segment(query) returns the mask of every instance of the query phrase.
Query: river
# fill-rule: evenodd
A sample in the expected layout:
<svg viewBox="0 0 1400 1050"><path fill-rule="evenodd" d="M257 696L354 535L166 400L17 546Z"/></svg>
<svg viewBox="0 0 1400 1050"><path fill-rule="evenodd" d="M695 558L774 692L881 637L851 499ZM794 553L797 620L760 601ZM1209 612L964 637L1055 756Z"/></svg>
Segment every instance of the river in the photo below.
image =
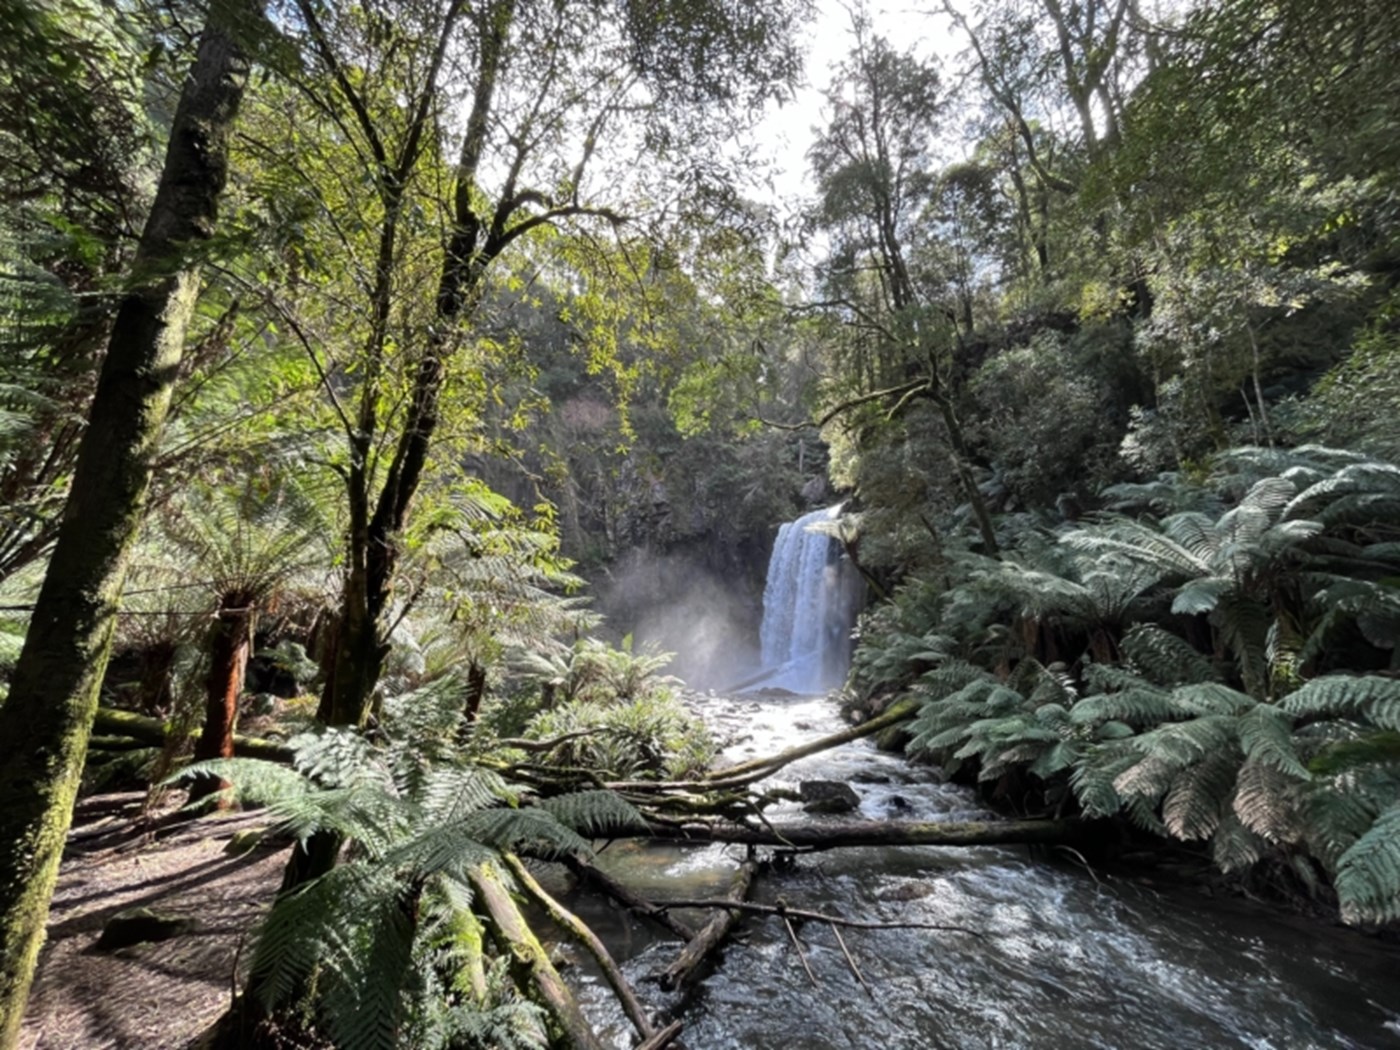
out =
<svg viewBox="0 0 1400 1050"><path fill-rule="evenodd" d="M871 992L859 985L828 926L810 923L799 932L817 984L809 979L779 919L751 916L684 1013L684 1044L691 1050L924 1050L928 1048L1279 1048L1400 1048L1396 990L1400 954L1350 931L1287 917L1246 901L1211 899L1196 890L1153 886L1094 873L1068 852L999 847L959 848L845 849L801 856L794 870L761 876L753 899L874 920L925 922L965 927L979 934L918 930L847 930L844 938ZM973 793L862 741L806 759L781 771L768 783L792 786L805 779L845 779L861 794L860 816L959 820L988 816ZM712 697L698 702L699 714L731 741L729 760L767 755L842 726L829 697ZM616 843L602 851L599 864L646 896L660 899L719 894L741 854L739 847L673 847ZM645 977L665 967L678 949L626 914L571 891L566 900L605 937L649 1007L660 1009L676 1002ZM582 965L573 973L586 1009L611 1046L631 1047L632 1034L605 985ZM794 802L769 809L774 819L801 815Z"/></svg>

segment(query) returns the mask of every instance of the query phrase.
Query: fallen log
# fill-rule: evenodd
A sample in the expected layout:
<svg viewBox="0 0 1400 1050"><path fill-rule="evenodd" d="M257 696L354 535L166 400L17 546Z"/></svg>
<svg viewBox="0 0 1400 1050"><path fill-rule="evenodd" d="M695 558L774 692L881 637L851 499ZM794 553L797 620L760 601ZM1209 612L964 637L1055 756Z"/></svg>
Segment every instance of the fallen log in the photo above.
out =
<svg viewBox="0 0 1400 1050"><path fill-rule="evenodd" d="M646 899L641 897L584 858L576 855L562 857L562 862L580 881L591 885L634 914L658 924L673 933L683 941L688 941L696 937L696 931L686 923Z"/></svg>
<svg viewBox="0 0 1400 1050"><path fill-rule="evenodd" d="M587 1021L568 987L550 961L547 953L521 914L494 863L486 862L473 869L470 879L478 900L484 910L502 951L508 953L517 982L534 990L535 996L568 1040L567 1045L575 1050L603 1050L602 1044Z"/></svg>
<svg viewBox="0 0 1400 1050"><path fill-rule="evenodd" d="M807 742L774 755L751 760L711 772L698 779L683 781L613 781L599 785L609 790L647 794L678 791L712 791L740 788L771 775L785 766L800 759L866 737L913 718L917 713L921 702L910 697L893 705L882 714L859 725Z"/></svg>
<svg viewBox="0 0 1400 1050"><path fill-rule="evenodd" d="M672 964L658 976L663 990L672 991L692 981L714 952L719 949L739 920L742 912L735 910L720 910L685 946ZM757 865L751 858L741 864L726 896L736 904L744 901L751 888Z"/></svg>
<svg viewBox="0 0 1400 1050"><path fill-rule="evenodd" d="M100 749L106 738L124 738L154 747L163 747L167 741L168 727L162 720L116 709L100 708L94 724L95 744ZM242 757L258 758L278 762L290 762L293 756L292 749L279 742L235 734L234 739L235 754ZM189 734L190 743L195 743L200 734L198 729Z"/></svg>
<svg viewBox="0 0 1400 1050"><path fill-rule="evenodd" d="M596 934L577 916L562 905L537 882L519 858L511 854L504 854L504 860L525 892L542 906L553 922L589 951L599 966L626 1014L644 1043L656 1034L656 1029L616 962Z"/></svg>
<svg viewBox="0 0 1400 1050"><path fill-rule="evenodd" d="M1092 823L1075 819L957 822L846 820L824 820L807 823L777 823L762 827L722 823L670 826L657 823L611 834L615 837L643 838L700 844L721 843L798 848L812 850L869 846L963 846L1064 843L1077 840L1090 832Z"/></svg>

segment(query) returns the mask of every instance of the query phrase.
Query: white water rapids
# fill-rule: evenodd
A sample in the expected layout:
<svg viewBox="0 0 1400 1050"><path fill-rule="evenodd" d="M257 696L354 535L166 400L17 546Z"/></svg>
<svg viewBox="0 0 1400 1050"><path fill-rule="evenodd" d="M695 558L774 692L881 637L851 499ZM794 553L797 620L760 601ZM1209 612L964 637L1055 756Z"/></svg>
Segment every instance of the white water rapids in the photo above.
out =
<svg viewBox="0 0 1400 1050"><path fill-rule="evenodd" d="M978 933L916 929L847 930L844 939L872 992L859 985L830 929L814 922L798 928L814 985L777 919L750 916L682 1016L687 1050L1079 1050L1174 1050L1237 1047L1259 1050L1344 1050L1400 1048L1400 1017L1395 996L1396 950L1235 900L1089 872L1073 852L1009 847L843 848L799 856L793 870L760 875L753 899L863 919L944 924ZM839 684L847 664L856 597L838 543L806 526L833 518L834 507L784 526L775 545L765 597L764 657L773 674L755 684L815 694ZM857 815L868 819L995 820L970 789L941 782L936 769L912 764L863 740L805 758L756 786L793 788L806 779L844 780L861 796ZM773 754L844 727L834 698L759 694L692 699L695 710L728 745L720 764ZM658 900L719 896L743 853L739 847L656 845L620 840L602 851L598 864L643 896ZM677 1009L679 996L663 994L647 977L667 967L679 948L642 922L565 882L558 892L605 938L650 1011ZM635 1037L606 985L585 961L573 975L587 1012L609 1046L625 1050ZM780 802L764 811L773 821L833 819L804 814L795 802ZM698 926L709 912L684 916Z"/></svg>

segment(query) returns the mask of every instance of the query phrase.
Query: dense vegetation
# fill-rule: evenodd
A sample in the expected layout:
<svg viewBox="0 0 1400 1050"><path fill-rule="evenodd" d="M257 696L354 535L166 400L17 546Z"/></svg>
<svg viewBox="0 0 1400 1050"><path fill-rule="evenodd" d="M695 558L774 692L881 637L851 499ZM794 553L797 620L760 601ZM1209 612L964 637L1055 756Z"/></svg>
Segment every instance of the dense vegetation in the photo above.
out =
<svg viewBox="0 0 1400 1050"><path fill-rule="evenodd" d="M595 830L637 821L652 782L690 783L715 753L649 652L602 643L580 588L619 575L637 551L698 565L751 592L770 528L834 489L848 499L832 529L872 586L849 689L858 705L914 698L911 750L1059 813L1122 817L1156 835L1204 843L1224 871L1293 881L1365 924L1400 919L1400 292L1398 8L1384 1L1235 0L1154 8L1143 0L952 0L922 18L959 51L942 62L900 48L858 9L807 157L816 193L787 214L762 197L740 131L799 82L802 3L248 0L0 0L0 662L8 695L0 709L0 1046L14 1045L78 781L157 780L192 756L192 795L269 804L299 842L245 991L221 1033L228 1046L270 1025L352 1046L532 1045L570 1030L536 968L523 974L483 949L483 915L513 854L581 856ZM299 732L272 762L236 757L235 720L254 707ZM155 715L167 746L110 760L113 712Z"/></svg>

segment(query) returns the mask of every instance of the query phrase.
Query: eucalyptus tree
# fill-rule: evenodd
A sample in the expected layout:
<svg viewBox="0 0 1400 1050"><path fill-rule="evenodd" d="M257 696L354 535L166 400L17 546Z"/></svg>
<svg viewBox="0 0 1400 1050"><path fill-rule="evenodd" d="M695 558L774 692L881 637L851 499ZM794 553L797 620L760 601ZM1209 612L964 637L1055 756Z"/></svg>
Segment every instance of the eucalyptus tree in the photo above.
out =
<svg viewBox="0 0 1400 1050"><path fill-rule="evenodd" d="M891 418L917 397L936 405L949 444L949 456L988 553L996 553L997 543L990 516L974 476L950 378L951 357L962 336L956 283L918 268L919 241L930 229L923 216L937 198L950 199L950 184L938 186L933 151L948 97L934 65L896 51L858 16L855 21L855 46L827 95L832 117L809 152L820 195L812 222L830 238L830 255L823 274L827 297L821 305L847 318L860 343L869 347L870 359L851 370L864 388L826 413L823 423L858 404L886 400Z"/></svg>
<svg viewBox="0 0 1400 1050"><path fill-rule="evenodd" d="M573 327L595 364L607 368L621 319L600 280L595 245L666 220L684 199L712 193L728 178L720 145L740 118L790 79L796 68L790 33L797 7L776 1L740 9L723 4L624 5L447 0L409 5L327 6L299 0L282 20L305 63L289 73L296 86L259 117L249 155L303 210L304 238L287 249L295 261L272 291L283 321L317 364L341 438L331 460L344 481L349 521L337 638L319 715L328 723L359 725L368 717L401 595L395 589L405 546L414 543L414 505L425 488L441 488L480 422L471 405L492 396L489 376L502 348L473 330L491 284L556 279L580 286L570 308ZM291 135L303 146L296 158L281 156L272 137ZM446 418L452 441L439 443ZM515 271L532 257L534 273Z"/></svg>
<svg viewBox="0 0 1400 1050"><path fill-rule="evenodd" d="M0 717L0 1014L0 1046L15 1047L95 713L131 548L143 516L152 463L199 284L200 248L213 234L226 174L229 136L248 76L247 35L261 14L257 3L232 0L212 7L172 123L165 163L107 350L50 564Z"/></svg>

